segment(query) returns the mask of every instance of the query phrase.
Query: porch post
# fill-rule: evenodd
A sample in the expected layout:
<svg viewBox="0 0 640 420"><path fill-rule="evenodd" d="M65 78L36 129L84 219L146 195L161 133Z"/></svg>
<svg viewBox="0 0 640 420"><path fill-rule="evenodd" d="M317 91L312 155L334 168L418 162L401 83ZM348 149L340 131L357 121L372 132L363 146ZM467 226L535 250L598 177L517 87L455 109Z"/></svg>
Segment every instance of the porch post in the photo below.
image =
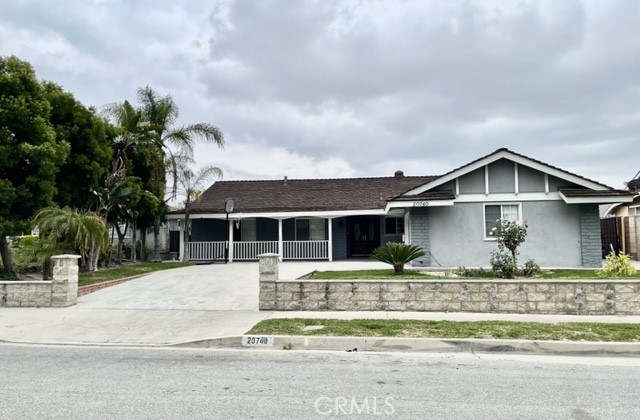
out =
<svg viewBox="0 0 640 420"><path fill-rule="evenodd" d="M328 224L328 261L333 261L333 255L332 257L333 248L332 244L333 240L332 227L332 218L327 218Z"/></svg>
<svg viewBox="0 0 640 420"><path fill-rule="evenodd" d="M183 261L183 258L185 249L184 236L183 231L182 220L178 220L179 234L179 256L178 261ZM134 250L135 248L135 243L134 245Z"/></svg>
<svg viewBox="0 0 640 420"><path fill-rule="evenodd" d="M278 259L279 261L283 261L284 252L283 245L283 221L282 219L278 219L278 252L279 256Z"/></svg>
<svg viewBox="0 0 640 420"><path fill-rule="evenodd" d="M228 223L228 239L229 237L228 246L229 246L228 259L229 262L233 262L233 256L234 254L233 249L234 249L233 242L233 220L229 220Z"/></svg>

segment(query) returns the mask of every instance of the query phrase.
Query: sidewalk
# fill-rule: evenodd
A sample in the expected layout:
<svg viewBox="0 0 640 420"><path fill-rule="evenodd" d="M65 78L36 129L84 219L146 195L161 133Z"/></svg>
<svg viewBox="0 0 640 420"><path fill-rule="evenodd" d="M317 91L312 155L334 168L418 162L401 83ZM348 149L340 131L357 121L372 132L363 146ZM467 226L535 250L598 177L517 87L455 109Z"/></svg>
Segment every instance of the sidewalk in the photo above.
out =
<svg viewBox="0 0 640 420"><path fill-rule="evenodd" d="M234 311L106 309L75 306L68 308L0 308L0 342L41 344L122 345L145 346L162 346L243 335L259 322L265 319L286 318L381 319L404 319L470 321L495 320L552 323L561 322L634 323L640 323L640 316L595 316L470 313L394 312L318 312Z"/></svg>

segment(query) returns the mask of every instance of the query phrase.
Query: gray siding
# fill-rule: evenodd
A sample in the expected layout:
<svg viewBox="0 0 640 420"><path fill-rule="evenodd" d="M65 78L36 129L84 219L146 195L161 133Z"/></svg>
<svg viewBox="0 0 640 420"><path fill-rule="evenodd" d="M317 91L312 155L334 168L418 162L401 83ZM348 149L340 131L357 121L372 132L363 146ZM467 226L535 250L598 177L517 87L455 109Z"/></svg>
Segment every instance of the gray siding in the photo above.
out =
<svg viewBox="0 0 640 420"><path fill-rule="evenodd" d="M553 176L549 176L549 191L553 192L557 192L560 188L575 188L579 187L578 185L562 179Z"/></svg>
<svg viewBox="0 0 640 420"><path fill-rule="evenodd" d="M545 190L544 173L526 166L518 165L518 176L519 192L525 193L536 192L544 192Z"/></svg>
<svg viewBox="0 0 640 420"><path fill-rule="evenodd" d="M459 177L459 190L460 194L477 194L485 192L485 187L484 168L481 168Z"/></svg>
<svg viewBox="0 0 640 420"><path fill-rule="evenodd" d="M588 267L601 267L602 263L601 232L600 229L600 220L598 206L594 204L590 205L585 204L580 206L580 228L582 265Z"/></svg>
<svg viewBox="0 0 640 420"><path fill-rule="evenodd" d="M347 258L347 245L346 222L346 218L343 217L341 218L332 219L333 250L332 254L334 260L342 260Z"/></svg>
<svg viewBox="0 0 640 420"><path fill-rule="evenodd" d="M411 208L410 214L411 243L422 248L427 255L413 261L413 265L422 267L431 265L430 253L430 213L434 208L429 209L425 208Z"/></svg>
<svg viewBox="0 0 640 420"><path fill-rule="evenodd" d="M195 242L218 241L225 241L227 233L226 224L226 220L212 219L192 219L191 222L192 229L191 230L191 241Z"/></svg>
<svg viewBox="0 0 640 420"><path fill-rule="evenodd" d="M447 182L432 189L434 191L455 191L455 181L452 180L452 181Z"/></svg>
<svg viewBox="0 0 640 420"><path fill-rule="evenodd" d="M538 264L545 267L554 267L582 266L582 255L580 239L580 206L571 206L559 201L522 202L523 217L529 226L526 242L520 247L519 264L534 258ZM453 266L489 266L490 252L497 248L496 241L484 240L483 213L483 203L460 203L450 207L434 207L429 209L428 230L429 249L432 254L431 265ZM417 232L412 223L412 242Z"/></svg>
<svg viewBox="0 0 640 420"><path fill-rule="evenodd" d="M506 159L501 159L490 164L488 169L489 179L489 193L515 193L515 177L514 162Z"/></svg>

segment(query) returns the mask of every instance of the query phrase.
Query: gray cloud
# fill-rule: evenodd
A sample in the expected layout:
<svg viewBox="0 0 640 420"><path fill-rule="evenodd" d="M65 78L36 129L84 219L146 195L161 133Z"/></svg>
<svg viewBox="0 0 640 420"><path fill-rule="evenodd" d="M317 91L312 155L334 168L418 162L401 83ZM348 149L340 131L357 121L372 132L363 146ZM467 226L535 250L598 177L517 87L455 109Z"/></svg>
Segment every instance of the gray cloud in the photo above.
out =
<svg viewBox="0 0 640 420"><path fill-rule="evenodd" d="M184 122L207 120L222 127L230 144L224 152L209 146L199 146L199 164L216 163L225 170L227 178L254 178L278 176L385 176L402 167L409 174L439 174L503 146L619 187L638 171L640 146L640 55L640 7L635 1L452 1L448 2L328 1L191 1L184 4L170 1L68 1L66 7L54 7L43 0L32 0L0 5L0 54L15 54L33 63L40 76L59 82L86 103L97 106L134 97L135 88L147 84L175 96Z"/></svg>

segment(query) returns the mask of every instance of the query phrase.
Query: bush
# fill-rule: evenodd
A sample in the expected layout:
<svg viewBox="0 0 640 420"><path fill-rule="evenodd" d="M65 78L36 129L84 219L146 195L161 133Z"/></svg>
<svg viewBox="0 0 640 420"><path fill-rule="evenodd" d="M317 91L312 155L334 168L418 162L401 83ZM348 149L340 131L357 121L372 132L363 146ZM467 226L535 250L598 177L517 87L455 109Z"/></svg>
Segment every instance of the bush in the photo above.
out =
<svg viewBox="0 0 640 420"><path fill-rule="evenodd" d="M490 262L492 270L498 278L512 279L517 271L517 267L511 255L503 249L498 249L500 250L492 251L491 256Z"/></svg>
<svg viewBox="0 0 640 420"><path fill-rule="evenodd" d="M540 272L540 268L538 264L533 259L529 259L531 260L526 261L521 271L522 275L525 277L532 277L538 273Z"/></svg>
<svg viewBox="0 0 640 420"><path fill-rule="evenodd" d="M622 277L635 275L637 271L631 263L630 257L624 253L617 255L612 250L605 258L603 269L597 271L596 275L603 277Z"/></svg>
<svg viewBox="0 0 640 420"><path fill-rule="evenodd" d="M404 266L405 264L426 254L419 246L401 243L390 242L384 247L380 247L373 249L372 258L385 263L389 264L393 266L395 275L402 275L404 271Z"/></svg>
<svg viewBox="0 0 640 420"><path fill-rule="evenodd" d="M456 274L461 277L478 278L487 277L489 273L485 270L482 268L467 268L463 266L460 266L457 271Z"/></svg>

